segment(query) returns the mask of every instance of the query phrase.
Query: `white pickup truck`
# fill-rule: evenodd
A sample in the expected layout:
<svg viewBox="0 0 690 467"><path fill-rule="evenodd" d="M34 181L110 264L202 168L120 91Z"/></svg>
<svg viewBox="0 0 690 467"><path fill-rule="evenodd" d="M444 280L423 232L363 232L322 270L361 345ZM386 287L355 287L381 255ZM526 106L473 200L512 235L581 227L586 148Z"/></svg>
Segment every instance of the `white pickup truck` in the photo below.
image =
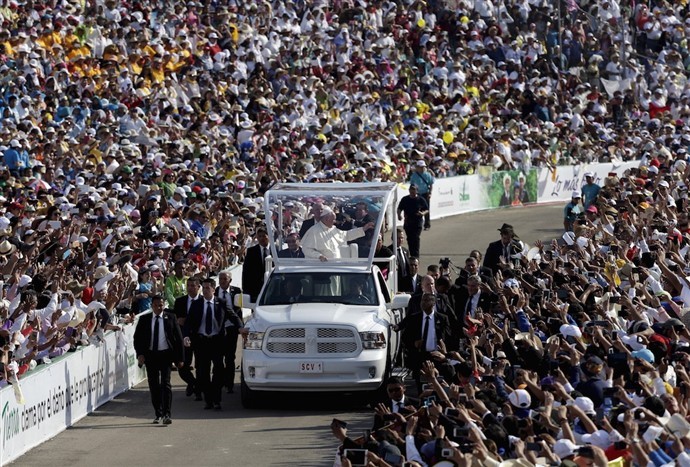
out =
<svg viewBox="0 0 690 467"><path fill-rule="evenodd" d="M397 335L390 328L402 319L402 309L407 306L410 295L397 293L395 256L374 259L376 234L360 243L342 243L335 257L325 261L307 258L283 258L278 255L286 229L276 229L274 225L286 225L284 216L306 219L314 202L338 210L341 227L352 227L357 220L352 207L357 204L367 203L369 219L375 219L374 232L379 232L388 217L393 232L395 225L396 192L395 184L280 184L265 194L266 218L275 220L273 225L268 225L269 237L277 239L272 245L272 256L267 259L266 279L256 303L249 303L247 294L242 296L242 306L253 310L245 325L249 331L244 345L241 369L241 400L244 407L257 407L265 391L363 392L377 390L390 374L399 346Z"/></svg>

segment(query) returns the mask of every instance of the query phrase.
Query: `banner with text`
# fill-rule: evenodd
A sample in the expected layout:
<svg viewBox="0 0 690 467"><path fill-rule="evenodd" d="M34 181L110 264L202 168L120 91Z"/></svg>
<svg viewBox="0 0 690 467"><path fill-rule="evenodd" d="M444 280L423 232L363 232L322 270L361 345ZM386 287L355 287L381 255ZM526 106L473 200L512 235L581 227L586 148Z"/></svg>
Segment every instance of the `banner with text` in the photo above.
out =
<svg viewBox="0 0 690 467"><path fill-rule="evenodd" d="M619 164L608 163L586 164L575 166L559 166L552 170L548 168L543 168L539 169L538 178L538 203L545 203L559 201L569 201L573 191L580 190L585 182L584 177L584 173L591 172L594 174L594 183L603 186L605 178L611 173L615 173L620 176L627 169L639 166L639 161L632 161Z"/></svg>
<svg viewBox="0 0 690 467"><path fill-rule="evenodd" d="M459 213L481 210L487 208L487 199L485 195L485 191L481 189L482 183L479 175L466 175L456 177L444 178L440 178L435 181L430 206L432 218L440 218L455 215Z"/></svg>
<svg viewBox="0 0 690 467"><path fill-rule="evenodd" d="M39 444L51 438L111 399L145 379L145 372L137 367L133 343L134 325L125 325L123 331L107 333L103 342L84 347L50 364L41 366L19 380L26 403L18 404L12 386L5 387L0 392L1 421L0 426L0 466L8 463Z"/></svg>

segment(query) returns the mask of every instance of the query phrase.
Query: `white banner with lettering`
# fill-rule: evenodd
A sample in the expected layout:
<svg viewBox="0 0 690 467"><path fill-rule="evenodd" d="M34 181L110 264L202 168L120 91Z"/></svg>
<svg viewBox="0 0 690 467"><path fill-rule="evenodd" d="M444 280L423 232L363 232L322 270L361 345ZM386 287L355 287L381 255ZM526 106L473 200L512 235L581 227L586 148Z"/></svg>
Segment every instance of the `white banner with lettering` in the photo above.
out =
<svg viewBox="0 0 690 467"><path fill-rule="evenodd" d="M0 390L1 423L0 428L0 466L10 462L37 445L51 438L108 401L145 379L145 372L137 367L133 343L134 325L125 325L122 332L109 332L102 343L89 345L49 364L40 366L32 372L20 378L20 384L25 400L24 404L18 404L11 385Z"/></svg>
<svg viewBox="0 0 690 467"><path fill-rule="evenodd" d="M431 200L431 215L434 219L446 217L462 213L486 209L487 203L486 190L482 189L482 183L479 175L467 175L463 176L436 179L433 188Z"/></svg>
<svg viewBox="0 0 690 467"><path fill-rule="evenodd" d="M584 164L576 166L558 166L553 170L546 168L540 169L538 173L538 203L546 203L558 201L569 201L573 191L580 190L585 182L584 175L587 172L593 172L595 176L594 183L603 186L605 178L611 173L615 173L620 176L626 170L630 168L639 166L639 161L632 161L619 164L606 163L596 164Z"/></svg>
<svg viewBox="0 0 690 467"><path fill-rule="evenodd" d="M466 175L462 176L443 178L437 178L434 183L430 206L432 219L437 219L463 213L487 209L488 205L486 193L479 175ZM398 184L398 201L404 196L408 194L409 184Z"/></svg>

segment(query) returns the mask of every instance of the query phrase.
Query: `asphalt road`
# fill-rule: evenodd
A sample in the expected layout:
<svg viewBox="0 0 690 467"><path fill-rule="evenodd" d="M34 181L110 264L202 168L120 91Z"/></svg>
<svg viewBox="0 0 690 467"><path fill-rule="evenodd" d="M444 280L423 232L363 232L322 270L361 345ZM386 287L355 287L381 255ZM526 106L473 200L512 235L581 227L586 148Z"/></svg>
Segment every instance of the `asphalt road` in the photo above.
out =
<svg viewBox="0 0 690 467"><path fill-rule="evenodd" d="M153 414L145 382L107 404L69 429L18 459L14 464L24 466L64 465L77 466L158 466L162 464L173 466L331 466L337 444L330 434L329 425L333 417L349 422L350 432L359 435L371 425L371 413L352 399L339 396L325 398L312 395L288 397L278 393L273 399L272 406L264 410L245 410L240 406L239 393L224 395L223 412L204 411L202 403L185 397L182 381L173 374L173 424L169 426L152 425ZM462 266L467 255L473 248L484 252L489 242L499 239L497 230L504 222L512 224L522 240L531 243L538 239L549 240L561 234L562 205L517 208L475 213L434 221L431 230L422 233L421 269L448 256L455 265Z"/></svg>

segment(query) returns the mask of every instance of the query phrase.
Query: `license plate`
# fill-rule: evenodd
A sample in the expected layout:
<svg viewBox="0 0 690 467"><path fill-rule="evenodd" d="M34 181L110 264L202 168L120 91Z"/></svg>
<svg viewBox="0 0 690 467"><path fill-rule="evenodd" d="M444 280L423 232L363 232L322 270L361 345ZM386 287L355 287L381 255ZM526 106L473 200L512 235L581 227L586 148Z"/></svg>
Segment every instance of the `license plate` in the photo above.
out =
<svg viewBox="0 0 690 467"><path fill-rule="evenodd" d="M299 368L300 373L323 373L322 362L300 362L300 370Z"/></svg>

